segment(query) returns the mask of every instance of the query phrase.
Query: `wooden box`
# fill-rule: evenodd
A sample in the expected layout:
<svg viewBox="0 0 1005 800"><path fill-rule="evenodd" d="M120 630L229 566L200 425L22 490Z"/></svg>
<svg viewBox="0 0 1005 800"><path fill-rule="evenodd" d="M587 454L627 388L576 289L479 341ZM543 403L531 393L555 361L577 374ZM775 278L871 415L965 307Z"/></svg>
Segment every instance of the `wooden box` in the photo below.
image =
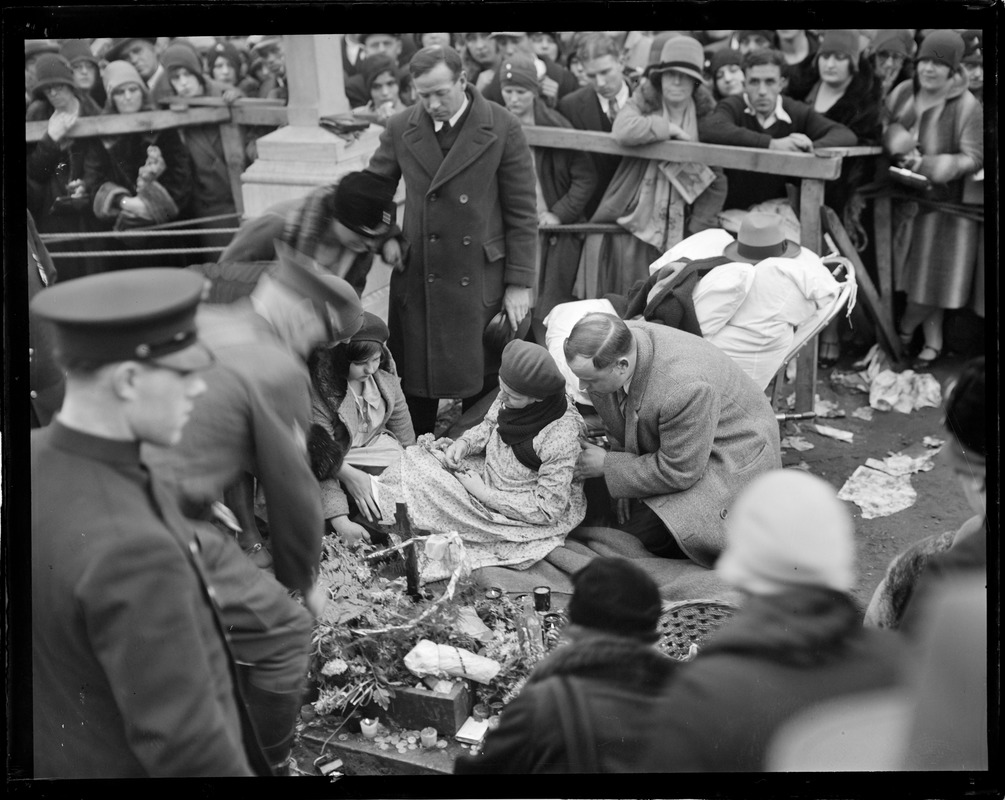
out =
<svg viewBox="0 0 1005 800"><path fill-rule="evenodd" d="M428 726L434 727L441 737L453 736L469 716L472 704L467 681L454 682L450 693L439 693L423 688L395 688L395 695L390 704L388 715L396 724L407 729L421 729Z"/></svg>

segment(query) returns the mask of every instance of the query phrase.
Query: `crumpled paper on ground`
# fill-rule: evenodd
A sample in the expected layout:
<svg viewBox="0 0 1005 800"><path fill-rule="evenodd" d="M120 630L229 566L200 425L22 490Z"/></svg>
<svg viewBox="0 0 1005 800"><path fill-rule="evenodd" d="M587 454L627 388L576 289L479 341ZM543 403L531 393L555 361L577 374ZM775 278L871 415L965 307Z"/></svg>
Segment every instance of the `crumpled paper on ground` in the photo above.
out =
<svg viewBox="0 0 1005 800"><path fill-rule="evenodd" d="M914 504L918 496L911 483L909 475L894 475L866 466L859 466L842 487L837 495L839 499L854 502L862 511L863 519L871 519L891 515L907 508Z"/></svg>
<svg viewBox="0 0 1005 800"><path fill-rule="evenodd" d="M868 392L871 407L883 411L895 410L904 413L926 407L939 407L942 401L940 385L931 374L906 370L898 373L891 368L889 359L878 345L874 345L864 358L854 364L857 372L832 372L830 379L833 384L857 391Z"/></svg>
<svg viewBox="0 0 1005 800"><path fill-rule="evenodd" d="M914 457L904 453L892 453L882 461L872 458L866 459L866 466L882 471L893 476L901 476L928 471L934 468L934 458L939 450L930 450L920 456Z"/></svg>
<svg viewBox="0 0 1005 800"><path fill-rule="evenodd" d="M427 639L422 639L404 658L405 667L419 678L429 675L467 678L483 684L488 684L500 671L501 665L495 660L478 655L467 650L448 645L439 645Z"/></svg>
<svg viewBox="0 0 1005 800"><path fill-rule="evenodd" d="M852 413L852 417L858 418L870 422L873 420L874 410L871 406L862 406L855 409Z"/></svg>
<svg viewBox="0 0 1005 800"><path fill-rule="evenodd" d="M781 441L781 447L784 449L790 449L798 451L805 451L816 447L802 436L786 436Z"/></svg>

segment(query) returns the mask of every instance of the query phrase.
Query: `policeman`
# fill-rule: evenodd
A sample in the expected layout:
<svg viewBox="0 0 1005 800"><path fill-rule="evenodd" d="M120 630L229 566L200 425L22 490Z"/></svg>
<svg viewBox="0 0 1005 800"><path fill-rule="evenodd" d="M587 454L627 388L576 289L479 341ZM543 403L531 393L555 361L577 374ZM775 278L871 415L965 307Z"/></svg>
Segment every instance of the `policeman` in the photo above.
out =
<svg viewBox="0 0 1005 800"><path fill-rule="evenodd" d="M57 356L66 373L65 401L52 423L31 433L32 527L32 626L34 777L65 777L244 776L269 773L236 686L236 673L205 576L199 545L169 492L140 459L140 444L173 445L206 387L201 372L214 362L211 353L196 338L195 313L203 287L199 277L172 269L139 269L84 277L40 292L30 304L35 315L52 323Z"/></svg>
<svg viewBox="0 0 1005 800"><path fill-rule="evenodd" d="M357 294L345 280L322 272L312 261L277 241L279 261L260 277L251 296L227 305L203 304L197 315L198 331L216 355L216 364L205 373L206 391L175 447L152 442L143 455L170 480L185 514L194 522L241 669L242 687L270 764L282 772L289 755L303 691L310 646L312 618L286 591L299 592L315 617L322 613L326 597L316 584L324 523L319 485L310 468L305 443L311 420L310 380L305 359L318 344L347 340L362 325L363 313ZM241 542L256 556L266 554L249 497L234 489L244 485L246 475L254 476L264 497L274 575L257 567L242 550ZM216 528L211 520L226 494L235 514L240 540Z"/></svg>

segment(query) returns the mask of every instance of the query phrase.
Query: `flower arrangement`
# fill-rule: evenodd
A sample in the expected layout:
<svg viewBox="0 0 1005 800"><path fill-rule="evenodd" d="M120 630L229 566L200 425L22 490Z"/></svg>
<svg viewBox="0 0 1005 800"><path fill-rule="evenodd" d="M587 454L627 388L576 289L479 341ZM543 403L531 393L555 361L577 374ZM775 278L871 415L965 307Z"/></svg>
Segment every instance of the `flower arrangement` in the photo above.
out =
<svg viewBox="0 0 1005 800"><path fill-rule="evenodd" d="M480 700L501 700L504 704L516 696L544 649L527 647L518 628L524 609L504 595L490 600L458 569L441 598L416 601L406 592L406 578L393 576L397 562L374 567L372 554L346 546L336 537L325 537L319 579L329 594L329 602L314 631L310 675L318 687L318 698L313 704L317 714L348 716L369 706L388 710L396 688L415 685L417 679L404 666L404 657L421 639L465 649L498 661L502 668L490 684L476 687ZM458 624L463 609L473 607L481 620L495 635L486 643L460 630ZM394 549L401 550L404 544L396 540Z"/></svg>

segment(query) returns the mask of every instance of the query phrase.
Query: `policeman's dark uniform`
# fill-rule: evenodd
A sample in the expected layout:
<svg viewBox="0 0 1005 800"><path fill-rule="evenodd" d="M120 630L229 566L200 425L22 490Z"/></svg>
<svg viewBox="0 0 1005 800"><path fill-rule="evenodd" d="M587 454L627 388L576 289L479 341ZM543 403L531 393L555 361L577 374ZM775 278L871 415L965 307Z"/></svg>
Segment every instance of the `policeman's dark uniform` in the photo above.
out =
<svg viewBox="0 0 1005 800"><path fill-rule="evenodd" d="M289 596L286 588L306 593L315 584L324 526L319 485L309 466L305 437L311 421L310 381L306 364L289 350L272 326L246 299L225 306L203 305L196 316L201 338L212 348L217 361L203 376L208 389L198 400L179 443L169 448L145 445L144 456L170 484L199 537L241 670L242 686L269 761L276 766L288 757L308 664L312 621L306 610ZM234 539L210 524L212 505L247 472L255 476L265 495L275 576L254 566ZM350 284L334 276L316 274L280 243L281 261L269 272L272 278L316 305L334 340L348 337L362 325L362 308Z"/></svg>
<svg viewBox="0 0 1005 800"><path fill-rule="evenodd" d="M205 575L198 543L170 495L140 459L140 441L109 438L64 425L58 415L47 427L31 432L32 519L32 630L34 777L244 776L269 773L238 691L236 673ZM167 269L145 269L83 277L40 293L31 305L34 313L54 323L56 343L63 358L103 363L154 360L170 369L189 371L208 367L213 357L196 340L194 316L203 286L197 276Z"/></svg>

